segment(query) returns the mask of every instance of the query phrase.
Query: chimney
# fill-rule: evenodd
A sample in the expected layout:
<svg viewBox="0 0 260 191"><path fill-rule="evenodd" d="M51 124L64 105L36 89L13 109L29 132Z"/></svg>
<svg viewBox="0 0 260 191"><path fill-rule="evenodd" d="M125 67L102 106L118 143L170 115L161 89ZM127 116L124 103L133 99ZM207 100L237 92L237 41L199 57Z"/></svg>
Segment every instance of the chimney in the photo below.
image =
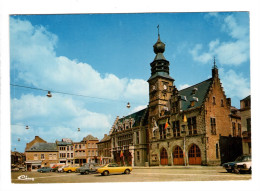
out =
<svg viewBox="0 0 260 191"><path fill-rule="evenodd" d="M231 98L227 98L227 102L228 106L231 106Z"/></svg>

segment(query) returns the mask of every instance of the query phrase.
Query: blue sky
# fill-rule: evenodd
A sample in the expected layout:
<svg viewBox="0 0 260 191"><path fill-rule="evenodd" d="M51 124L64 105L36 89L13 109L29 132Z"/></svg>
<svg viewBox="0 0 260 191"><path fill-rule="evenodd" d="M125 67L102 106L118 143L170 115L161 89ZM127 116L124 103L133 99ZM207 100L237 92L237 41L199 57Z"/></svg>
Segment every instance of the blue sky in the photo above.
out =
<svg viewBox="0 0 260 191"><path fill-rule="evenodd" d="M232 98L232 105L239 108L239 100L250 94L249 19L249 12L216 12L212 13L160 13L130 14L82 14L60 15L16 15L10 16L10 83L36 88L89 96L93 98L54 93L52 98L45 97L47 92L11 86L11 150L24 151L25 145L37 135L50 142L64 138L70 138L75 141L80 141L85 136L91 134L101 139L105 133L108 133L116 117L121 117L144 108L148 103L148 86L147 81L150 76L150 64L154 58L153 45L157 40L157 27L159 23L161 40L166 44L165 58L170 61L170 74L175 80L175 85L180 89L203 81L211 77L211 70L215 56L223 87L227 96ZM127 101L131 103L131 109L126 108ZM26 125L30 126L29 130L24 129ZM78 127L81 131L77 132Z"/></svg>

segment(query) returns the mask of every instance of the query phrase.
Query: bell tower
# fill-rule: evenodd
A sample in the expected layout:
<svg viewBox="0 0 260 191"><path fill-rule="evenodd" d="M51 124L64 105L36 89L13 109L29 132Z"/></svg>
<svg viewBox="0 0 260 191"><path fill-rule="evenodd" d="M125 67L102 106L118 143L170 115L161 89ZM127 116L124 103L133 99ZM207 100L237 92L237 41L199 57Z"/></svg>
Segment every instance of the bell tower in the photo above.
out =
<svg viewBox="0 0 260 191"><path fill-rule="evenodd" d="M156 55L152 63L150 64L151 68L151 75L149 79L148 78L149 88L149 119L151 123L152 120L156 120L161 116L162 116L165 111L169 111L168 105L167 105L171 97L173 89L173 85L174 79L169 76L169 65L170 65L168 60L166 60L163 54L165 50L165 45L160 39L159 28L159 24L158 26L158 38L157 42L153 45L153 50Z"/></svg>

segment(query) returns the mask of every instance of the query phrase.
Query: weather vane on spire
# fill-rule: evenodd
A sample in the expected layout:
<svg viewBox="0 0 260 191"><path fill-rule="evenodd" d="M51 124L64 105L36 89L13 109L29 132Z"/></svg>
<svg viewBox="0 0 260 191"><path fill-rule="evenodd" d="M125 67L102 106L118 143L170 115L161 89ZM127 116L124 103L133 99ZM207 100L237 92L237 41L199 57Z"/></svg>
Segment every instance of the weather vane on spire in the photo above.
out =
<svg viewBox="0 0 260 191"><path fill-rule="evenodd" d="M213 68L217 68L215 59L215 55L214 57L214 64Z"/></svg>
<svg viewBox="0 0 260 191"><path fill-rule="evenodd" d="M159 23L157 27L158 29L158 37L160 37L159 28Z"/></svg>

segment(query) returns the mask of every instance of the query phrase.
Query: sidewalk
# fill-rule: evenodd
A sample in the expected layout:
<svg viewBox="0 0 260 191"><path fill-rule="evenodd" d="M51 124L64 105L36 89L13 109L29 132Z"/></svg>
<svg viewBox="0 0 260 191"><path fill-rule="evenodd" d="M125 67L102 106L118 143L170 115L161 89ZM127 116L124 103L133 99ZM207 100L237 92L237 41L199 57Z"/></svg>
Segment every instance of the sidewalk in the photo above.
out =
<svg viewBox="0 0 260 191"><path fill-rule="evenodd" d="M222 169L224 167L220 166L207 166L193 165L190 165L186 166L134 166L133 169L207 169L214 168L214 169L218 168Z"/></svg>

